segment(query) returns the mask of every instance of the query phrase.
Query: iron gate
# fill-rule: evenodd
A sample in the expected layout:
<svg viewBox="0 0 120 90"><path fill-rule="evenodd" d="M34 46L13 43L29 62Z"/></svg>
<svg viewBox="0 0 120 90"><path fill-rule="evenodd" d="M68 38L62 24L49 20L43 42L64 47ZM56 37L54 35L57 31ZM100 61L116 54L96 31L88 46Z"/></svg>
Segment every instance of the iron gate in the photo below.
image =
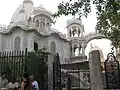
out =
<svg viewBox="0 0 120 90"><path fill-rule="evenodd" d="M60 62L59 55L57 52L54 58L53 67L53 90L62 90L61 83L61 66Z"/></svg>
<svg viewBox="0 0 120 90"><path fill-rule="evenodd" d="M42 58L39 58L38 56L37 57L35 52L29 52L27 51L27 48L25 49L25 51L6 51L6 52L0 52L0 75L1 73L5 73L7 77L6 78L8 79L9 82L12 76L15 76L17 78L18 83L21 83L22 80L22 76L24 72L26 72L29 73L30 75L34 75L36 77L36 79L41 87L43 87L44 84L44 88L46 86L47 87L47 80L46 81L42 77L40 77L41 76L41 73L42 71L45 71L45 69L47 69L47 66L45 66L43 67L42 65L45 65L39 61L44 61L43 59L47 59L47 57L42 59ZM42 75L43 76L47 79L46 77L47 77L47 75L46 76L44 76L46 73L43 73L44 75ZM41 69L40 68L44 68L44 70ZM43 82L40 82L40 81L43 81ZM40 79L43 79L43 80ZM47 71L47 70L46 70ZM44 80L44 81L43 81Z"/></svg>
<svg viewBox="0 0 120 90"><path fill-rule="evenodd" d="M107 57L107 59L104 64L105 64L105 69L106 83L106 88L109 89L120 89L120 74L119 70L120 72L119 67L119 61L117 61L115 55L114 57L114 52L110 53L109 53Z"/></svg>
<svg viewBox="0 0 120 90"><path fill-rule="evenodd" d="M23 73L27 71L27 49L24 51L12 51L0 52L0 74L3 73L7 74L6 75L6 79L7 78L9 82L11 78L13 76L15 76L16 77L18 82L21 83L22 79L22 77Z"/></svg>
<svg viewBox="0 0 120 90"><path fill-rule="evenodd" d="M63 70L61 73L62 65L60 63L59 55L57 52L54 58L53 67L53 90L61 90L63 89L61 88L66 88L68 90L90 90L90 83L89 70L80 70L80 66L79 68L80 65L77 65L78 69L77 67L77 70L69 70L69 69L68 67L66 71L68 71L64 73ZM61 81L61 77L63 81L64 80L66 81L64 81L65 83L65 87L64 86L62 81L61 83ZM66 75L63 75L64 74Z"/></svg>
<svg viewBox="0 0 120 90"><path fill-rule="evenodd" d="M68 75L67 76L68 80L66 80L70 82L67 82L67 90L90 90L90 77L89 70L71 70L67 71Z"/></svg>

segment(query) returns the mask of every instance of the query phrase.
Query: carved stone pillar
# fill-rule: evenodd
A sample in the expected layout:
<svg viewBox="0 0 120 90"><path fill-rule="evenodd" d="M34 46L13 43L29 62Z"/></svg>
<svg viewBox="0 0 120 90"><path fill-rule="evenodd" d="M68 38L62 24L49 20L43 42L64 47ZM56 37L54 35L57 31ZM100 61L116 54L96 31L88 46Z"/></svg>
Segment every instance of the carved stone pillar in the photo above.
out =
<svg viewBox="0 0 120 90"><path fill-rule="evenodd" d="M85 55L85 44L83 42L81 46L82 48L82 55Z"/></svg>
<svg viewBox="0 0 120 90"><path fill-rule="evenodd" d="M72 56L75 56L75 48L73 46L72 51Z"/></svg>
<svg viewBox="0 0 120 90"><path fill-rule="evenodd" d="M73 49L71 45L70 47L70 56L74 55L73 54Z"/></svg>
<svg viewBox="0 0 120 90"><path fill-rule="evenodd" d="M67 36L70 37L70 30L68 28L67 32Z"/></svg>
<svg viewBox="0 0 120 90"><path fill-rule="evenodd" d="M86 48L82 47L82 55L85 55L85 49Z"/></svg>
<svg viewBox="0 0 120 90"><path fill-rule="evenodd" d="M71 46L71 53L70 51L72 57L73 55L74 57L74 47Z"/></svg>
<svg viewBox="0 0 120 90"><path fill-rule="evenodd" d="M79 55L82 54L81 51L82 49L81 45L79 45Z"/></svg>

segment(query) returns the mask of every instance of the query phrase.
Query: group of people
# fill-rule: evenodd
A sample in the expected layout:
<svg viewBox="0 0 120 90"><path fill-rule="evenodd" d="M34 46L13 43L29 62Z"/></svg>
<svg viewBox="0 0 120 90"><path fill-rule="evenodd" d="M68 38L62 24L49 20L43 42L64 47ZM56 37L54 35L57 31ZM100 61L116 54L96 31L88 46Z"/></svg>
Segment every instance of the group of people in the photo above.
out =
<svg viewBox="0 0 120 90"><path fill-rule="evenodd" d="M21 84L20 89L19 89L19 85L15 77L11 77L11 81L10 79L9 83L5 76L5 73L2 73L0 79L0 90L4 90L5 89L6 90L39 90L39 86L37 80L36 82L33 75L29 76L28 73L24 73L23 75L23 79Z"/></svg>

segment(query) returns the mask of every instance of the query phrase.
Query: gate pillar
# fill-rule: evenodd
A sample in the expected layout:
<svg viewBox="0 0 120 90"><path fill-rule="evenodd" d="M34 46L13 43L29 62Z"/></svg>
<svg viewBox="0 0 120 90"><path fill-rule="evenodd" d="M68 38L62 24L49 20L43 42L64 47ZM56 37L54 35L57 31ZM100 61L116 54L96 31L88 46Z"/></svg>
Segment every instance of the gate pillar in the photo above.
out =
<svg viewBox="0 0 120 90"><path fill-rule="evenodd" d="M102 73L100 61L100 54L98 50L92 50L89 54L89 61L90 75L90 80L91 86L91 90L103 90L102 76Z"/></svg>
<svg viewBox="0 0 120 90"><path fill-rule="evenodd" d="M48 56L48 90L53 90L53 57L52 56Z"/></svg>

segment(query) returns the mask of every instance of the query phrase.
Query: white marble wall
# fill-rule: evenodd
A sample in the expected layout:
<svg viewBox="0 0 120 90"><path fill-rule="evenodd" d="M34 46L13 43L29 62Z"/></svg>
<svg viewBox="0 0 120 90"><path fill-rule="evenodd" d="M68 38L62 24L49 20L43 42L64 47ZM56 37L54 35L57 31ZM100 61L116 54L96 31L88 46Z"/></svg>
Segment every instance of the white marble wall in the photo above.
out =
<svg viewBox="0 0 120 90"><path fill-rule="evenodd" d="M50 52L51 47L51 43L52 41L55 42L56 46L56 53L59 53L61 63L64 62L64 58L69 57L70 56L69 49L70 51L68 44L68 42L63 41L65 40L60 40L59 37L51 36L48 38L48 48ZM53 59L52 61L49 55L48 64L48 88L49 90L53 90Z"/></svg>
<svg viewBox="0 0 120 90"><path fill-rule="evenodd" d="M28 48L28 51L33 51L34 49L34 42L37 42L38 44L38 48L40 49L44 47L45 45L50 52L51 50L51 42L54 41L56 45L56 53L59 53L61 63L64 62L64 58L69 58L70 56L70 48L68 42L62 39L58 36L54 34L49 36L47 36L45 37L39 34L39 35L34 32L30 31L32 32L28 32L23 30L19 28L16 28L12 33L8 34L6 34L0 35L0 50L3 51L13 51L14 49L14 39L18 36L19 36L21 40L20 45L20 50L25 50L25 48ZM52 87L53 78L52 80L53 75L52 70L53 72L53 66L52 68L53 64L53 59L51 60L49 56L48 63L48 82L49 80L48 84L49 82L48 88L49 86L49 90L52 90L53 85Z"/></svg>
<svg viewBox="0 0 120 90"><path fill-rule="evenodd" d="M3 51L13 51L14 49L14 41L17 36L19 36L21 40L20 45L20 50L25 50L25 48L28 48L29 51L33 51L34 49L34 38L33 40L34 33L32 32L25 32L21 29L16 29L15 31L10 34L5 35L7 34L3 35L5 34L1 35L0 36L0 50Z"/></svg>
<svg viewBox="0 0 120 90"><path fill-rule="evenodd" d="M23 42L24 38L24 32L22 30L18 29L15 30L15 31L10 34L3 34L3 36L2 41L3 39L2 45L3 43L2 47L2 51L9 51L14 50L14 41L17 36L19 36L21 40L20 45L20 49L23 50L24 48Z"/></svg>
<svg viewBox="0 0 120 90"><path fill-rule="evenodd" d="M65 58L69 58L70 57L70 53L68 52L70 52L70 48L67 41L66 43L65 41L60 39L59 37L51 36L48 38L48 48L50 52L51 42L54 41L56 45L56 52L59 53L60 58L61 62L61 64L64 59Z"/></svg>
<svg viewBox="0 0 120 90"><path fill-rule="evenodd" d="M2 45L3 40L3 36L0 32L0 52L4 50L2 50L3 44Z"/></svg>

